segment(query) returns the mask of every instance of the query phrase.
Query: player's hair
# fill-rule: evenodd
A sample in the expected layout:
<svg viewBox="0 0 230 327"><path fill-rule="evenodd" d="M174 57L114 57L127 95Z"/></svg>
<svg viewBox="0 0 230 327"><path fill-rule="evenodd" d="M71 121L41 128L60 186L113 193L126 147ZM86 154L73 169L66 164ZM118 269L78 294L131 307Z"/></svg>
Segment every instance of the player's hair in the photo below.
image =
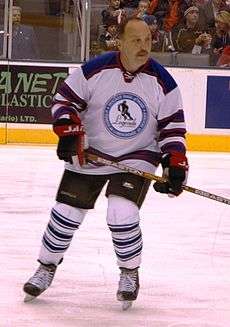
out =
<svg viewBox="0 0 230 327"><path fill-rule="evenodd" d="M124 19L119 26L119 38L120 38L124 35L125 31L125 29L127 25L130 21L139 21L143 22L145 21L141 18L137 17L128 17Z"/></svg>

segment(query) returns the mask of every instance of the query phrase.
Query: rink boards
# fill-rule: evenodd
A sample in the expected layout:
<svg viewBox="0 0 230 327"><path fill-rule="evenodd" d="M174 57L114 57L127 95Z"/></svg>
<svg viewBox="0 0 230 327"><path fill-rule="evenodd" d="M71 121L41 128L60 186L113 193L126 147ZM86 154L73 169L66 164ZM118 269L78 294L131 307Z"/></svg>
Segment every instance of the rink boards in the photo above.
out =
<svg viewBox="0 0 230 327"><path fill-rule="evenodd" d="M56 137L52 131L50 107L53 95L54 95L59 84L77 65L41 63L43 64L11 62L9 66L6 66L5 62L0 62L1 69L0 76L0 143L24 143L53 144L57 142ZM230 152L230 69L209 69L175 68L169 67L168 70L173 76L181 90L183 101L188 133L187 137L188 149L196 151L222 151Z"/></svg>

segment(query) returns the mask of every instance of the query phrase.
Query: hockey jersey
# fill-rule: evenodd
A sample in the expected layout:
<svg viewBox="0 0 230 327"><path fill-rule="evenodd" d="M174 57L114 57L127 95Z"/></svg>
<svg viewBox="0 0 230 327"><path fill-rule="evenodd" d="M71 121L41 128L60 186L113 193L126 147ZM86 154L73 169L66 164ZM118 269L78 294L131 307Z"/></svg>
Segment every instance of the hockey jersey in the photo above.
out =
<svg viewBox="0 0 230 327"><path fill-rule="evenodd" d="M186 133L181 95L176 83L167 70L154 60L150 58L144 66L134 73L127 72L122 65L119 52L109 52L88 61L74 70L60 87L55 97L52 112L54 119L65 117L71 112L79 115L85 128L89 143L89 152L100 155L107 159L114 160L127 164L135 168L154 173L159 163L161 153L173 151L185 152L185 133ZM90 163L82 167L66 164L67 169L87 174L105 174L119 172L116 168L97 165Z"/></svg>

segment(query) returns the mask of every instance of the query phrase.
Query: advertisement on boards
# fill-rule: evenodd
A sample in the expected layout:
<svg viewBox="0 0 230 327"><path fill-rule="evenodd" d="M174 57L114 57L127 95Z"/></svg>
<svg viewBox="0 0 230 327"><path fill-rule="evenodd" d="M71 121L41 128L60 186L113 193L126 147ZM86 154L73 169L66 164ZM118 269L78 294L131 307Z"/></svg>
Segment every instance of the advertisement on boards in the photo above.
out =
<svg viewBox="0 0 230 327"><path fill-rule="evenodd" d="M207 76L207 86L206 109L206 115L205 126L206 128L225 129L230 129L230 76Z"/></svg>
<svg viewBox="0 0 230 327"><path fill-rule="evenodd" d="M56 92L59 85L68 75L68 67L65 68L61 67L21 66L18 65L14 66L6 66L1 66L0 77L0 123L9 122L9 123L50 124L52 119L51 116L51 109L52 99Z"/></svg>

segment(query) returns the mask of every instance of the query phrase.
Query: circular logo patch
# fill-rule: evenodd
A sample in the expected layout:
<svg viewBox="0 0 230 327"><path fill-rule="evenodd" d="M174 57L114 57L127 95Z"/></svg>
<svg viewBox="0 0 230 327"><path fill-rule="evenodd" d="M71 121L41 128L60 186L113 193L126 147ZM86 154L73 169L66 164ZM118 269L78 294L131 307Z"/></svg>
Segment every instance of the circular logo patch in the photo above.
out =
<svg viewBox="0 0 230 327"><path fill-rule="evenodd" d="M148 113L147 106L143 99L136 95L132 93L126 92L128 93L120 93L113 96L109 99L105 105L104 116L104 122L107 129L111 134L120 138L131 138L142 132L146 126L148 119Z"/></svg>

